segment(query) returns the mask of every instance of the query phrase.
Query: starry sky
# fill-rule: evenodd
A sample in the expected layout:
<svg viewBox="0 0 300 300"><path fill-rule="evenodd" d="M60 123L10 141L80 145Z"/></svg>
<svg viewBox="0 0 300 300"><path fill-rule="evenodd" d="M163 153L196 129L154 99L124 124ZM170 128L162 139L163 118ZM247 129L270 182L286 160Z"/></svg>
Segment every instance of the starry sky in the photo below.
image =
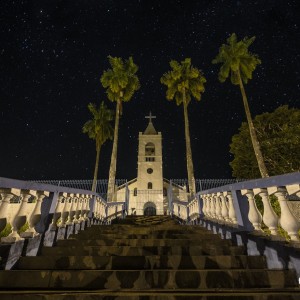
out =
<svg viewBox="0 0 300 300"><path fill-rule="evenodd" d="M187 178L186 169L183 112L182 107L165 99L166 88L160 84L160 78L169 68L171 58L180 61L187 57L191 58L194 66L202 70L207 80L204 93L200 102L193 101L189 106L190 129L195 173L195 178L231 178L229 145L232 137L246 118L239 89L228 82L220 84L217 77L219 65L210 64L222 43L234 32L241 38L256 35L256 40L249 50L259 55L262 62L257 68L250 83L245 87L252 115L270 112L284 104L300 108L300 1L280 0L240 1L220 0L104 0L100 1L58 0L23 1L1 0L0 6L0 176L19 179L92 179L95 157L95 143L81 132L82 125L91 118L86 104L105 101L111 109L115 109L115 104L108 101L105 92L99 80L103 71L109 68L107 55L127 58L131 55L139 68L138 75L142 86L130 102L124 104L120 123L117 171L117 178L133 179L137 173L137 132L145 130L148 121L144 118L151 111L157 118L153 121L155 128L163 134L163 169L165 178ZM112 142L107 142L102 148L98 178L107 178L108 174Z"/></svg>

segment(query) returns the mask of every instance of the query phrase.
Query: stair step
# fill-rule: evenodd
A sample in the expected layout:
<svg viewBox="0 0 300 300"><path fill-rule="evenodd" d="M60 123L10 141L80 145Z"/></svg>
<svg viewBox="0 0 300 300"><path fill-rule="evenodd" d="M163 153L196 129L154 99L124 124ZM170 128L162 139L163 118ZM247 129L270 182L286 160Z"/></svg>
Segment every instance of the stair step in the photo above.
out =
<svg viewBox="0 0 300 300"><path fill-rule="evenodd" d="M231 245L231 240L207 239L199 239L201 240L195 239L104 239L94 239L90 240L72 239L68 239L66 240L61 240L57 241L57 246L66 246L68 247L72 245L98 246L134 246L138 247L149 246L185 246L202 245L208 243L216 245Z"/></svg>
<svg viewBox="0 0 300 300"><path fill-rule="evenodd" d="M286 300L299 300L300 296L300 290L295 288L275 289L266 288L256 289L243 289L236 289L234 290L222 289L188 290L177 289L172 291L155 289L133 292L135 291L106 291L108 290L100 291L87 290L75 291L66 290L52 291L47 290L29 291L25 290L11 291L0 291L0 300L64 300L68 299L73 300L135 300L205 300Z"/></svg>
<svg viewBox="0 0 300 300"><path fill-rule="evenodd" d="M28 270L0 271L0 289L39 288L59 289L63 288L76 289L124 289L145 290L153 288L162 288L166 290L181 289L201 289L212 288L216 289L223 288L275 288L294 287L298 285L294 270L278 270L234 269L232 270L130 270L120 270L116 271L106 270L82 270L78 271L74 270L57 270L53 271L47 270Z"/></svg>
<svg viewBox="0 0 300 300"><path fill-rule="evenodd" d="M76 254L82 256L88 255L95 256L108 256L112 255L127 256L127 255L132 256L160 255L188 255L192 256L203 255L241 255L245 254L245 248L240 246L213 245L207 244L206 245L196 246L146 246L142 247L128 246L101 246L103 247L95 246L73 245L67 246L57 247L42 247L42 255L60 255L67 256Z"/></svg>
<svg viewBox="0 0 300 300"><path fill-rule="evenodd" d="M71 234L68 239L76 239L80 238L81 240L92 239L163 239L167 238L182 239L220 239L220 236L207 233L168 233L170 232L164 233L154 233L142 234L130 233L132 234L126 233L113 233L93 232L82 232L79 237L78 234Z"/></svg>
<svg viewBox="0 0 300 300"><path fill-rule="evenodd" d="M148 229L149 230L128 230L130 229L124 230L108 230L97 229L93 230L88 230L81 232L80 231L80 235L86 236L89 235L97 236L98 235L114 235L119 236L126 235L134 235L138 236L142 235L161 236L161 237L179 235L187 235L187 234L203 236L220 236L217 234L212 234L211 232L203 231L205 232L201 231L198 232L193 230L194 231L186 231L164 230L158 230L156 231ZM78 234L73 235L78 237Z"/></svg>
<svg viewBox="0 0 300 300"><path fill-rule="evenodd" d="M155 216L151 217L129 217L124 220L116 220L120 223L109 226L95 225L75 235L70 235L71 239L58 241L55 247L43 247L39 257L22 257L12 271L0 271L0 300L63 300L67 299L78 300L123 300L222 300L300 300L300 292L296 272L292 270L268 270L265 256L247 256L246 247L234 246L230 240L222 240L220 236L198 226L181 226L169 217Z"/></svg>
<svg viewBox="0 0 300 300"><path fill-rule="evenodd" d="M15 268L20 269L37 270L58 269L73 270L78 269L91 270L95 269L116 270L142 270L155 269L171 269L175 270L188 269L202 270L207 269L242 269L253 268L258 269L266 267L265 257L261 256L204 256L182 256L178 255L162 256L155 255L151 256L64 256L56 256L22 257Z"/></svg>

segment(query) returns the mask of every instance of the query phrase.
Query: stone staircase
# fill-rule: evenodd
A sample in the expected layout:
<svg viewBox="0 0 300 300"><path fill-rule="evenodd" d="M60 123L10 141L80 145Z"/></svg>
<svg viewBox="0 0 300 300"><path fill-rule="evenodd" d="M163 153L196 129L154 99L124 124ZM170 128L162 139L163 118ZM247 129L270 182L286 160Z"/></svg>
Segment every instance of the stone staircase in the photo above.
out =
<svg viewBox="0 0 300 300"><path fill-rule="evenodd" d="M7 300L30 299L34 300L53 299L65 300L120 299L201 299L214 300L218 299L293 300L300 299L300 294L296 274L293 270L267 270L264 256L246 256L244 247L235 246L228 240L223 240L218 236L198 226L189 226L179 225L173 220L166 216L153 216L151 217L128 217L119 224L108 226L95 225L76 235L72 235L68 240L60 240L54 248L43 247L39 257L22 257L18 262L14 270L6 271L0 271L0 300Z"/></svg>

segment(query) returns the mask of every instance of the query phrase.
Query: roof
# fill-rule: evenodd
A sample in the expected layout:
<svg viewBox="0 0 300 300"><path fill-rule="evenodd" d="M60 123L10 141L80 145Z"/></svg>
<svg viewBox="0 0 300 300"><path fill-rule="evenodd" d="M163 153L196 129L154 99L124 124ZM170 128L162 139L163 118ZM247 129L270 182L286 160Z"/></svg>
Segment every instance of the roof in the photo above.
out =
<svg viewBox="0 0 300 300"><path fill-rule="evenodd" d="M155 129L151 120L149 120L149 123L144 133L146 135L157 135L157 133Z"/></svg>

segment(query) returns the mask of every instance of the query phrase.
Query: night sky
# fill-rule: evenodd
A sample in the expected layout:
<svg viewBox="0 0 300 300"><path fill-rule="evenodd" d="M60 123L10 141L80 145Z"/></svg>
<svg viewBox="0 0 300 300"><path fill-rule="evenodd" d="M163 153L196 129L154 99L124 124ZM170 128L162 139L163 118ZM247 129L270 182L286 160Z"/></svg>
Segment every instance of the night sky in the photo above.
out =
<svg viewBox="0 0 300 300"><path fill-rule="evenodd" d="M163 164L165 178L186 178L185 144L184 135L183 108L165 99L166 87L160 84L160 77L170 69L169 62L172 58L179 61L191 56L193 66L202 70L207 80L204 93L200 102L193 101L189 106L190 129L195 173L195 178L231 178L229 145L232 137L246 119L239 87L227 82L220 84L217 77L219 66L210 64L221 46L233 31L241 38L256 35L256 40L249 50L259 55L262 62L257 68L250 83L245 86L252 115L273 111L280 105L287 104L291 107L300 107L300 2L295 0L245 1L144 0L60 1L23 1L1 0L0 8L0 176L19 179L92 179L95 160L95 143L82 133L82 125L91 117L87 107L88 102L100 103L103 99L112 110L116 105L107 100L105 92L99 80L104 70L109 68L107 56L133 57L134 61L139 67L138 75L142 86L130 102L124 104L120 124L117 169L117 178L131 179L137 176L137 160L138 132L145 130L148 121L144 118L150 111L158 117L153 121L155 128L163 134ZM107 142L102 148L98 178L108 178L112 142Z"/></svg>

